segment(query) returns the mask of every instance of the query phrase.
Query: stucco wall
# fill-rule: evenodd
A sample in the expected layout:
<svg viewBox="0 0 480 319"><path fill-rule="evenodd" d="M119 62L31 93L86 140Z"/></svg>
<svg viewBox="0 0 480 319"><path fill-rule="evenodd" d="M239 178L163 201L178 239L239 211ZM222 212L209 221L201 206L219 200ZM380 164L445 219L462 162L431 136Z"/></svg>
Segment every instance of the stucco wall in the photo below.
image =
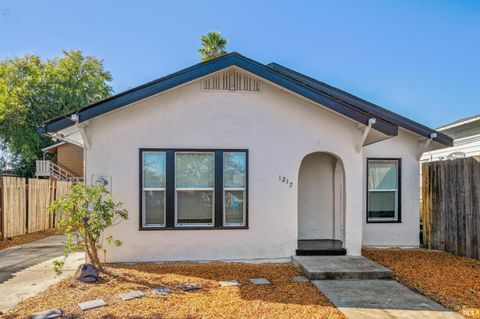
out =
<svg viewBox="0 0 480 319"><path fill-rule="evenodd" d="M123 202L129 213L129 220L112 228L110 232L124 243L121 247L110 249L107 253L107 261L211 260L220 259L282 258L293 255L297 244L297 183L300 163L307 154L320 151L334 154L342 160L345 173L345 246L349 255L360 255L362 235L363 175L363 155L354 150L361 133L353 122L282 90L264 83L261 93L202 92L198 81L140 102L91 121L86 130L91 146L86 155L88 180L94 174L110 175L112 179L112 191L115 199ZM249 230L191 230L139 231L139 176L138 150L143 147L160 148L234 148L249 149ZM291 188L278 180L279 174L295 182Z"/></svg>
<svg viewBox="0 0 480 319"><path fill-rule="evenodd" d="M363 244L373 246L419 246L419 163L416 157L419 151L418 137L405 131L399 130L399 136L364 147L364 167L366 167L366 159L369 157L401 158L401 222L399 223L366 223L366 187L363 192L364 196L363 211ZM366 169L363 178L365 187L366 185Z"/></svg>

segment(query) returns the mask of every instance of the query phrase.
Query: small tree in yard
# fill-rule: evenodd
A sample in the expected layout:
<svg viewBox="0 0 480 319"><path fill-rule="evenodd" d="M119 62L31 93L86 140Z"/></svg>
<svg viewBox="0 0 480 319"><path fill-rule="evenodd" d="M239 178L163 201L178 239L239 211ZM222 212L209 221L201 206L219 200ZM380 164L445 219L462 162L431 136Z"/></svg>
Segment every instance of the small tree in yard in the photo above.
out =
<svg viewBox="0 0 480 319"><path fill-rule="evenodd" d="M56 224L59 229L64 231L67 235L67 239L65 249L65 257L77 250L84 250L90 261L98 268L102 268L98 254L98 250L103 248L102 243L102 236L106 228L117 224L123 220L128 219L128 213L123 207L123 203L115 203L109 193L104 186L98 185L86 186L83 184L77 184L72 187L66 196L55 201L50 207L50 211L57 215ZM54 269L57 274L61 273L65 261L54 260ZM118 247L122 243L118 240L114 240L112 236L108 234L105 238L109 244L113 244Z"/></svg>

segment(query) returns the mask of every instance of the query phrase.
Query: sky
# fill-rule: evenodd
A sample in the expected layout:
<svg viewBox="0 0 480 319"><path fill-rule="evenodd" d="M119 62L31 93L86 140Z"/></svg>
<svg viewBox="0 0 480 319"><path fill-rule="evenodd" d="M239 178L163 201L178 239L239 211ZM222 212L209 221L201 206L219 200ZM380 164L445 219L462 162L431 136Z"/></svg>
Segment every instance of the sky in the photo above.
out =
<svg viewBox="0 0 480 319"><path fill-rule="evenodd" d="M24 54L36 54L46 59L61 55L63 50L80 49L86 55L94 56L104 61L104 66L113 76L112 86L117 93L179 70L199 62L200 36L210 31L220 31L228 41L227 51L236 51L261 63L276 62L332 85L431 127L436 127L461 118L480 113L480 1L367 1L252 1L248 0L234 1L182 1L60 0L0 0L0 59L18 57Z"/></svg>

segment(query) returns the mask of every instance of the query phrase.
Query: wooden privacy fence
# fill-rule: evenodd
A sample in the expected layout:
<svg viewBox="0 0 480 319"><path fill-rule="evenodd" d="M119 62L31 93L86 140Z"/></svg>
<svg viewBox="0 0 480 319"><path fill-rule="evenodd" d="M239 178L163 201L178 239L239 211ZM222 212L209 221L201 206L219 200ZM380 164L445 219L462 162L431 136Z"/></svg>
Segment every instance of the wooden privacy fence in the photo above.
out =
<svg viewBox="0 0 480 319"><path fill-rule="evenodd" d="M480 258L480 158L471 157L452 160L422 163L422 213L424 245L428 248L446 251L461 256Z"/></svg>
<svg viewBox="0 0 480 319"><path fill-rule="evenodd" d="M55 221L53 215L48 213L47 209L55 199L63 197L68 193L71 183L64 181L58 181L47 179L28 179L16 177L5 176L1 178L0 189L0 208L1 206L0 216L1 234L0 239L7 238L48 229L55 226Z"/></svg>

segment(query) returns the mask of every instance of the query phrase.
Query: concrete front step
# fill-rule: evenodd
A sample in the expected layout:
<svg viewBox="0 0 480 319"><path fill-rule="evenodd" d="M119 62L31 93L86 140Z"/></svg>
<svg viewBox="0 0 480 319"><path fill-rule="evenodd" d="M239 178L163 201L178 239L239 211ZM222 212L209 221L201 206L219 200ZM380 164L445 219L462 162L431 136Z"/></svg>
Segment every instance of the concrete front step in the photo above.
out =
<svg viewBox="0 0 480 319"><path fill-rule="evenodd" d="M358 256L294 256L292 259L293 263L299 266L304 272L306 277L311 280L354 279L389 279L393 278L393 273L388 269L364 257Z"/></svg>
<svg viewBox="0 0 480 319"><path fill-rule="evenodd" d="M312 239L306 240L298 240L298 248L296 251L296 256L321 256L346 255L346 251L343 247L342 241L338 240L328 239L318 239L316 240Z"/></svg>

